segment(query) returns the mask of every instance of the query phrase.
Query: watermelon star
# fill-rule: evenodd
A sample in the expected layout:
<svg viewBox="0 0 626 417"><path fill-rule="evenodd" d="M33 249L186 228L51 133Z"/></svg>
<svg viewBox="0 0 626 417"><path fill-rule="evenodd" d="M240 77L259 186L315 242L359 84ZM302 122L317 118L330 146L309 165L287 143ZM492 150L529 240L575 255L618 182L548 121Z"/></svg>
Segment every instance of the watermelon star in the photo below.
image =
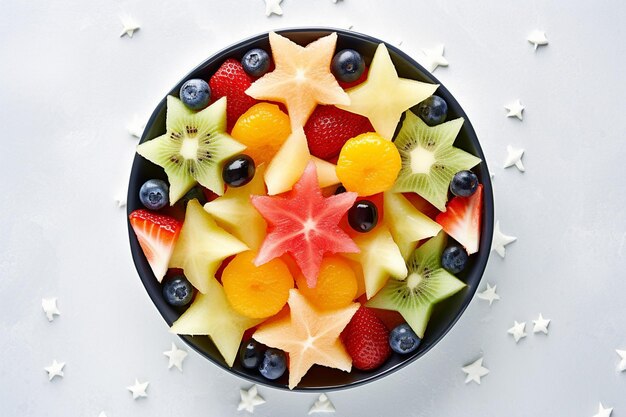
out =
<svg viewBox="0 0 626 417"><path fill-rule="evenodd" d="M315 288L322 258L325 253L358 253L359 249L352 239L338 226L342 217L353 204L357 196L355 192L347 192L326 198L322 196L317 177L315 163L309 162L302 176L286 196L251 196L252 203L268 223L268 232L255 260L257 267L286 253L291 254L305 277L309 288Z"/></svg>

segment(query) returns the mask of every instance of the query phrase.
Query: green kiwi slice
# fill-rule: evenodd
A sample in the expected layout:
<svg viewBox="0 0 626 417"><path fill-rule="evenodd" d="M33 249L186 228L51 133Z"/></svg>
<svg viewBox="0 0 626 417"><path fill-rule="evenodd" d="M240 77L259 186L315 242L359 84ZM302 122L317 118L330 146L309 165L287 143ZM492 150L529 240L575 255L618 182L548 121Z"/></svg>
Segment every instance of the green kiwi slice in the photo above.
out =
<svg viewBox="0 0 626 417"><path fill-rule="evenodd" d="M480 159L460 149L452 147L464 121L462 117L431 127L410 111L407 111L401 129L394 142L400 153L402 164L393 191L398 192L415 192L435 206L439 211L446 211L449 184L455 174L460 171L469 169L480 163Z"/></svg>
<svg viewBox="0 0 626 417"><path fill-rule="evenodd" d="M442 268L440 261L442 252L445 248L447 239L444 232L440 232L437 236L433 237L417 249L411 256L407 262L408 274L407 278L402 281L390 278L385 285L366 305L375 308L398 311L404 318L412 329L419 337L423 338L434 304L456 293L467 285Z"/></svg>
<svg viewBox="0 0 626 417"><path fill-rule="evenodd" d="M136 148L138 153L155 164L164 168L170 184L170 204L172 205L183 196L197 183L220 195L224 194L224 183L222 177L222 165L224 161L244 150L246 147L235 140L226 133L226 97L221 98L208 107L198 112L191 111L177 98L173 96L167 96L166 133L163 135L141 144Z"/></svg>

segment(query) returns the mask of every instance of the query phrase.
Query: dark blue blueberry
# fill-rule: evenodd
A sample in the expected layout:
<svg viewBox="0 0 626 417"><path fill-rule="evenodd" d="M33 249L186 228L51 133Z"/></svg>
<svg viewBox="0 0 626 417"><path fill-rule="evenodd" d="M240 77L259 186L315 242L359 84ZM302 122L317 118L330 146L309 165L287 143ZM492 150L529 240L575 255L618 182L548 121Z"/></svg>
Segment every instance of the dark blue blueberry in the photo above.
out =
<svg viewBox="0 0 626 417"><path fill-rule="evenodd" d="M403 323L394 328L390 333L389 338L389 345L394 352L401 354L407 354L416 350L420 344L421 340L410 327L407 323Z"/></svg>
<svg viewBox="0 0 626 417"><path fill-rule="evenodd" d="M164 297L167 303L173 306L184 306L190 303L193 297L194 291L193 287L189 281L182 275L171 278L165 281L162 288Z"/></svg>
<svg viewBox="0 0 626 417"><path fill-rule="evenodd" d="M462 197L468 197L474 194L479 184L478 178L473 172L468 170L464 170L459 172L455 174L450 184L450 190L454 195Z"/></svg>
<svg viewBox="0 0 626 417"><path fill-rule="evenodd" d="M445 122L447 115L448 107L446 102L443 98L433 95L418 104L418 115L428 126L434 126Z"/></svg>
<svg viewBox="0 0 626 417"><path fill-rule="evenodd" d="M261 362L265 348L265 346L252 339L240 346L239 355L240 362L244 368L250 369L254 369L258 368Z"/></svg>
<svg viewBox="0 0 626 417"><path fill-rule="evenodd" d="M264 50L259 48L255 48L247 52L243 57L241 61L244 71L248 74L254 77L260 77L264 75L269 69L270 65L270 57L268 53Z"/></svg>
<svg viewBox="0 0 626 417"><path fill-rule="evenodd" d="M365 63L361 55L357 51L350 49L344 49L335 54L331 63L331 71L337 80L345 82L353 82L359 79L365 68Z"/></svg>
<svg viewBox="0 0 626 417"><path fill-rule="evenodd" d="M250 182L254 176L255 172L255 164L252 158L247 155L243 154L231 159L225 163L222 173L222 176L225 183L232 187L240 187Z"/></svg>
<svg viewBox="0 0 626 417"><path fill-rule="evenodd" d="M368 200L361 200L355 202L348 212L348 221L351 227L355 230L362 233L368 232L376 226L378 221L378 211L376 205L372 202Z"/></svg>
<svg viewBox="0 0 626 417"><path fill-rule="evenodd" d="M191 110L201 110L208 106L210 99L211 92L208 83L201 79L191 79L184 83L180 90L179 95L182 102Z"/></svg>
<svg viewBox="0 0 626 417"><path fill-rule="evenodd" d="M267 379L274 380L280 378L284 373L286 369L286 355L282 350L270 348L265 351L262 360L258 368L261 375Z"/></svg>
<svg viewBox="0 0 626 417"><path fill-rule="evenodd" d="M469 257L465 249L459 246L450 246L443 251L441 258L441 264L444 269L453 274L459 273L466 267Z"/></svg>
<svg viewBox="0 0 626 417"><path fill-rule="evenodd" d="M150 179L141 186L139 193L140 202L147 208L151 210L158 210L169 204L169 188L168 184L161 180L155 179Z"/></svg>

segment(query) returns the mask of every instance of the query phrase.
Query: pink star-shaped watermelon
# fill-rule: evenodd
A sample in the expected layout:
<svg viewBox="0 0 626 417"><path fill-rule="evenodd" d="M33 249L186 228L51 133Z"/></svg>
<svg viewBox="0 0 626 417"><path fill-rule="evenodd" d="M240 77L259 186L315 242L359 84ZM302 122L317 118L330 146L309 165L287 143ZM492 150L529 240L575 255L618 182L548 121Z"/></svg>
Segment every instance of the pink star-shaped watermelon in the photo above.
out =
<svg viewBox="0 0 626 417"><path fill-rule="evenodd" d="M315 165L311 161L306 168L302 176L290 192L283 196L251 196L252 203L268 223L268 231L254 263L259 266L286 253L290 254L296 262L306 279L307 285L311 288L316 286L320 265L325 253L356 253L360 250L354 242L338 225L342 217L353 204L357 196L355 192L347 192L329 197L323 197L318 183Z"/></svg>

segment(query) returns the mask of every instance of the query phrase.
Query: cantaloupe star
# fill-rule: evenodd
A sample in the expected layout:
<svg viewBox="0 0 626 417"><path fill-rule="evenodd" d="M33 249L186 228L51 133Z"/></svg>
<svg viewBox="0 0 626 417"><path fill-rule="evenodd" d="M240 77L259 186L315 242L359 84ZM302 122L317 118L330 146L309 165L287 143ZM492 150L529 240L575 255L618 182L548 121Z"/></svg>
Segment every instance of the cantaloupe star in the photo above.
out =
<svg viewBox="0 0 626 417"><path fill-rule="evenodd" d="M291 289L289 297L290 316L260 326L253 336L255 340L268 346L284 350L289 354L289 388L293 389L312 366L316 364L349 372L352 365L352 361L339 338L340 334L359 308L359 303L352 303L348 306L340 309L323 311L316 309L297 289Z"/></svg>
<svg viewBox="0 0 626 417"><path fill-rule="evenodd" d="M338 104L339 108L367 117L377 132L384 137L391 140L403 112L424 100L435 92L439 85L425 83L414 80L399 77L385 44L381 43L377 48L370 67L367 80L361 84L346 91L350 99L350 105Z"/></svg>
<svg viewBox="0 0 626 417"><path fill-rule="evenodd" d="M269 39L276 70L266 74L261 78L253 83L246 91L249 96L261 100L268 100L284 103L287 107L292 127L303 126L315 108L317 104L339 104L346 105L350 104L350 100L330 71L330 65L335 49L337 34L333 33L317 40L303 47L280 35L270 31Z"/></svg>

